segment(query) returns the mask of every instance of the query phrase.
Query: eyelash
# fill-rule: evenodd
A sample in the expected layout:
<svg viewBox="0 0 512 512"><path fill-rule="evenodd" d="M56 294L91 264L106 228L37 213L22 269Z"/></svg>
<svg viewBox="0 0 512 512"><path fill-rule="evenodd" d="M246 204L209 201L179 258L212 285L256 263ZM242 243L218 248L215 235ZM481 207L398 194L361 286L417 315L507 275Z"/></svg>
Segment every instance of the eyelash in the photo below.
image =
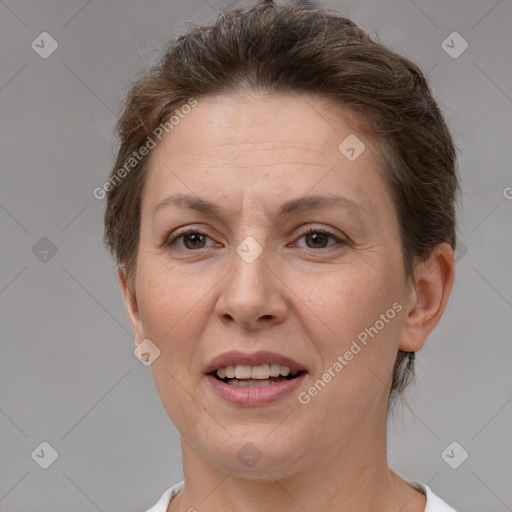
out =
<svg viewBox="0 0 512 512"><path fill-rule="evenodd" d="M165 240L163 245L169 248L174 245L176 241L187 235L196 234L210 238L207 234L193 228L188 228L185 230L177 233L171 238ZM347 241L342 239L333 233L325 229L315 228L310 227L299 236L299 239L309 234L319 234L326 235L333 239L340 244L346 245ZM317 252L320 250L325 250L336 245L334 244L326 247L317 249L311 248L302 248L307 252ZM178 250L193 252L199 251L205 248L195 249L180 248L179 246Z"/></svg>

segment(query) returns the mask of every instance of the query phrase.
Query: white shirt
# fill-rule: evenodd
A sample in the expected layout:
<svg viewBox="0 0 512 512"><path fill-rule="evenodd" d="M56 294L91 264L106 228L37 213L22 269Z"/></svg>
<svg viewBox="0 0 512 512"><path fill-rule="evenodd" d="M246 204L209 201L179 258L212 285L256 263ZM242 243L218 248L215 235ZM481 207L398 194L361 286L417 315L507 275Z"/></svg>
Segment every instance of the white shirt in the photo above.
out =
<svg viewBox="0 0 512 512"><path fill-rule="evenodd" d="M456 512L455 510L434 494L428 486L420 483L409 481L409 483L420 489L426 496L427 502L424 512ZM177 495L182 489L184 484L184 480L175 485L165 491L157 503L145 512L166 512L169 504L173 497Z"/></svg>

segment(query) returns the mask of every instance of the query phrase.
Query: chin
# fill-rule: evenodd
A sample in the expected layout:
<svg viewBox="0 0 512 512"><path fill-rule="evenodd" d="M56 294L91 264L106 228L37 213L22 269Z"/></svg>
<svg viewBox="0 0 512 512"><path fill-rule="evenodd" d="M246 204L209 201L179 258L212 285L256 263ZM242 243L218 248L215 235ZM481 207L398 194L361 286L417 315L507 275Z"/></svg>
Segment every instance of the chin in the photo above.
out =
<svg viewBox="0 0 512 512"><path fill-rule="evenodd" d="M304 448L308 446L307 439L293 441L288 431L286 435L276 436L270 434L275 427L256 428L246 428L243 435L226 436L223 440L215 443L214 447L210 444L204 448L209 459L234 475L244 478L259 480L273 480L291 475L298 461L302 457ZM210 438L209 443L213 442Z"/></svg>

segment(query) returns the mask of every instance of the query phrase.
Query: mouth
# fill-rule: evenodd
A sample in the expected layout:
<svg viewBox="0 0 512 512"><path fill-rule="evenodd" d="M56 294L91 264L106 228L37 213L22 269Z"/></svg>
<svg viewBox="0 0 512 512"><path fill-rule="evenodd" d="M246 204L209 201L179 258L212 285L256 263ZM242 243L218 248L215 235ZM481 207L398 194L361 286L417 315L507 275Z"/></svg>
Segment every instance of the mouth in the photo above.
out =
<svg viewBox="0 0 512 512"><path fill-rule="evenodd" d="M209 373L216 379L228 385L236 387L261 387L274 385L284 381L292 380L305 373L305 370L296 370L292 371L290 367L272 363L270 364L267 363L254 366L243 364L230 365L219 368Z"/></svg>
<svg viewBox="0 0 512 512"><path fill-rule="evenodd" d="M266 351L250 354L237 351L232 351L216 356L204 370L205 375L216 394L226 401L239 406L254 406L265 405L292 394L304 380L308 371L306 367L288 357L272 352Z"/></svg>

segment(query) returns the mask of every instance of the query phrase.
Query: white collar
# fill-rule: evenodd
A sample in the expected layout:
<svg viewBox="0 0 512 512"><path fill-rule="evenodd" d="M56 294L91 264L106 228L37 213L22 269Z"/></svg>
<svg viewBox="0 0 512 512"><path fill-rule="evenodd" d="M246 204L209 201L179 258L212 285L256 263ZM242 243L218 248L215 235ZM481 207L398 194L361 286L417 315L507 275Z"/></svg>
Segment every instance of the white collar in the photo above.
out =
<svg viewBox="0 0 512 512"><path fill-rule="evenodd" d="M433 492L427 485L412 481L407 480L407 482L419 489L426 495L427 500L427 504L424 512L457 512L437 496ZM155 505L145 512L166 512L170 501L175 496L181 491L184 485L184 481L181 481L165 491Z"/></svg>

